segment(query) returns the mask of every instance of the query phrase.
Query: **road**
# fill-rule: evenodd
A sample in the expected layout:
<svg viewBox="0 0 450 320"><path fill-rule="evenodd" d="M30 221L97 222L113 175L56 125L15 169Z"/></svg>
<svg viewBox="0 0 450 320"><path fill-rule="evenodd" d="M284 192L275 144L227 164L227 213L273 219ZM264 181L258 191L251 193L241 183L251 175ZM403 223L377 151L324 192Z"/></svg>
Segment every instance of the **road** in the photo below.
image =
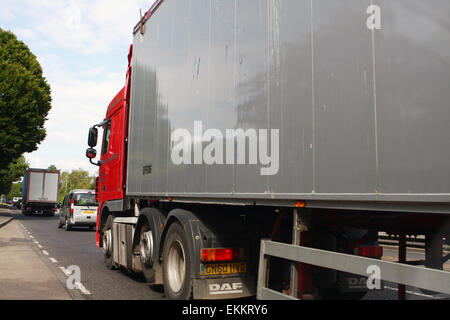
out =
<svg viewBox="0 0 450 320"><path fill-rule="evenodd" d="M11 210L16 221L22 225L26 233L36 246L43 259L47 259L49 267L60 273L67 272L70 266L79 266L81 273L81 280L82 286L73 298L79 298L93 300L159 300L166 298L161 288L150 288L145 282L141 276L135 275L123 270L107 270L103 261L103 253L95 246L95 232L84 228L74 229L70 232L57 228L57 221L58 217L24 216L17 210ZM363 300L397 300L397 285L392 283L385 283L385 290L369 292ZM420 289L407 287L407 300L423 300L450 299L450 296L441 294L433 295L423 293ZM396 259L396 250L389 248L384 248L387 259L392 261ZM408 259L423 259L423 252L412 251L408 253Z"/></svg>
<svg viewBox="0 0 450 320"><path fill-rule="evenodd" d="M61 270L68 270L70 266L79 266L81 273L81 282L84 288L80 293L84 299L107 300L146 300L165 299L164 293L153 290L146 284L142 277L137 276L125 271L117 270L107 270L103 262L103 253L95 246L95 231L90 231L86 228L73 229L68 232L63 229L57 229L57 217L27 216L20 214L20 211L12 210L15 220L19 221L31 235L33 241L39 242L37 245L44 258L47 258L57 270L57 272L65 272Z"/></svg>

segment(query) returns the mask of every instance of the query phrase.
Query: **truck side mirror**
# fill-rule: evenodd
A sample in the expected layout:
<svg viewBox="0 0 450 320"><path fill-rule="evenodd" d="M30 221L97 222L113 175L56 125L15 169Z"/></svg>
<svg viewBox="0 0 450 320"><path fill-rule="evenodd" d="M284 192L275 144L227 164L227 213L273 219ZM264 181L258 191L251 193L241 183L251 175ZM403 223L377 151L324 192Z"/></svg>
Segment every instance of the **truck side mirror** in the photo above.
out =
<svg viewBox="0 0 450 320"><path fill-rule="evenodd" d="M93 127L89 129L88 144L91 147L89 148L93 148L97 145L98 135L98 129L94 127Z"/></svg>
<svg viewBox="0 0 450 320"><path fill-rule="evenodd" d="M97 154L96 150L92 148L88 148L86 151L86 157L90 159L95 159L97 155Z"/></svg>
<svg viewBox="0 0 450 320"><path fill-rule="evenodd" d="M96 150L92 148L88 148L86 151L86 157L89 158L90 163L97 166L100 166L100 163L94 163L92 160L96 158L97 154L97 152Z"/></svg>

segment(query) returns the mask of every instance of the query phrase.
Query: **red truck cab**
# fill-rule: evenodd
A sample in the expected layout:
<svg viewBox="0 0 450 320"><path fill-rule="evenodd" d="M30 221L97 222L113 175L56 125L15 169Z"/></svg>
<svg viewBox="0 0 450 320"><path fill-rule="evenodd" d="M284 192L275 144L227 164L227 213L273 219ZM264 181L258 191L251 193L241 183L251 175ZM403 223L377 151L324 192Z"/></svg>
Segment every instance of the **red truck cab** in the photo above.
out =
<svg viewBox="0 0 450 320"><path fill-rule="evenodd" d="M93 164L99 166L99 175L96 181L95 192L96 190L96 200L99 204L97 217L96 240L96 245L101 248L100 239L99 227L102 216L102 209L108 201L120 200L124 199L126 178L127 127L128 107L131 70L132 46L130 46L128 58L129 65L127 72L126 84L116 95L109 104L104 121L90 129L89 138L89 143L90 149L87 150L86 154ZM103 135L100 153L100 160L97 164L91 161L97 156L97 152L93 149L97 144L97 127L103 127Z"/></svg>

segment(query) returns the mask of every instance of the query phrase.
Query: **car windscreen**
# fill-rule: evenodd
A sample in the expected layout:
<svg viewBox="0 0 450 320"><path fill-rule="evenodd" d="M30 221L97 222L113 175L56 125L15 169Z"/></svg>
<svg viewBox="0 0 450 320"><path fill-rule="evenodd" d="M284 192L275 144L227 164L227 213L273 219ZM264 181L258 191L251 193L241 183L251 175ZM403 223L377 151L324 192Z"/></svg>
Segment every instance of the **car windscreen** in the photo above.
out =
<svg viewBox="0 0 450 320"><path fill-rule="evenodd" d="M95 197L94 193L83 193L79 194L75 194L74 197L74 205L77 206L98 206L98 203L95 202Z"/></svg>

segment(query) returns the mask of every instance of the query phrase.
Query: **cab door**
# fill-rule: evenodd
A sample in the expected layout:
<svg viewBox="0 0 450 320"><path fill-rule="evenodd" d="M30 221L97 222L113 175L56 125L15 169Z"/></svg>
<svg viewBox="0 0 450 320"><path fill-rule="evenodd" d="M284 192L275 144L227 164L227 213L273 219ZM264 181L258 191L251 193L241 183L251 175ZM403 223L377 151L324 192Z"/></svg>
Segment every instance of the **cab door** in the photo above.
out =
<svg viewBox="0 0 450 320"><path fill-rule="evenodd" d="M118 94L117 103L113 104L108 110L108 120L104 127L103 139L101 151L100 165L98 183L98 197L99 201L123 199L123 166L124 134L123 123L124 115L123 100L123 91L121 91L122 94Z"/></svg>

